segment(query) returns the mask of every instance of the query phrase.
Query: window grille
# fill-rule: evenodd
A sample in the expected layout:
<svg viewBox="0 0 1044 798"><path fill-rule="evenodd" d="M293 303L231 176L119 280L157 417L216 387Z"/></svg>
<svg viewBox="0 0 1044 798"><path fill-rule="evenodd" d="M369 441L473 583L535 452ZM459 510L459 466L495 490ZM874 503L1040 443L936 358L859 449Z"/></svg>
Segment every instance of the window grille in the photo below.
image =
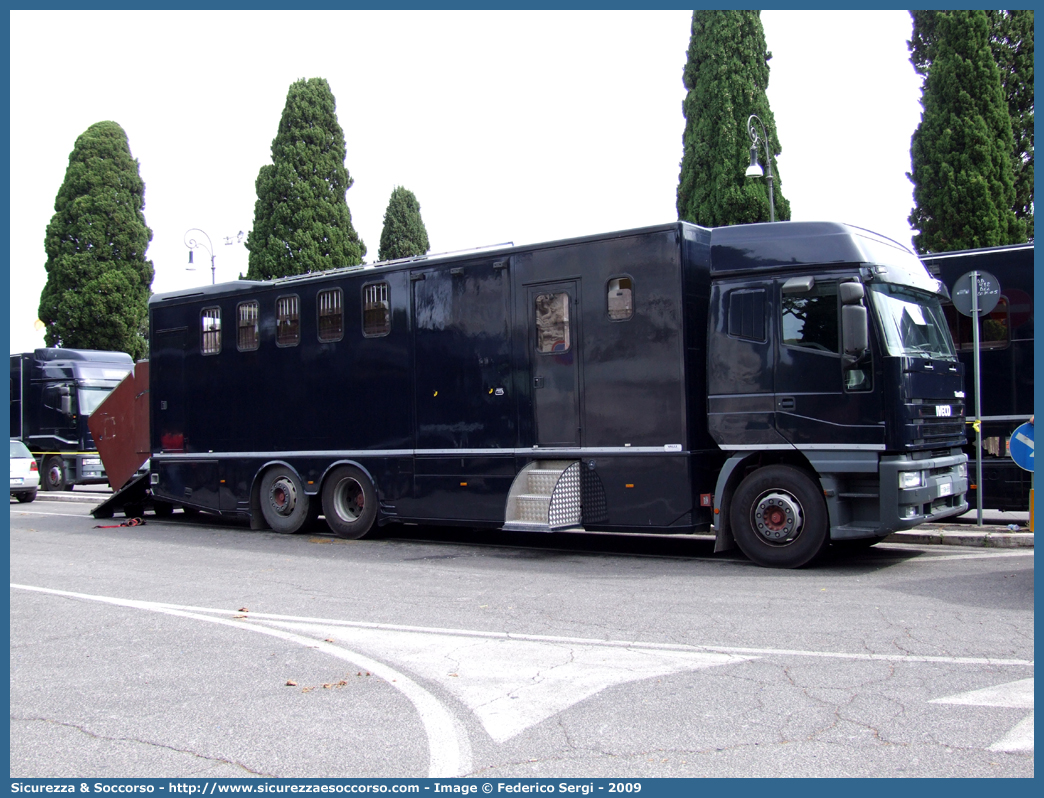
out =
<svg viewBox="0 0 1044 798"><path fill-rule="evenodd" d="M390 334L391 320L388 282L383 282L364 286L363 332L367 336L380 336Z"/></svg>
<svg viewBox="0 0 1044 798"><path fill-rule="evenodd" d="M256 350L259 345L259 333L258 316L259 306L257 301L240 303L237 307L237 348L241 351L249 351Z"/></svg>
<svg viewBox="0 0 1044 798"><path fill-rule="evenodd" d="M299 306L299 299L297 295L290 295L277 298L276 305L277 326L276 331L277 346L296 346L300 339Z"/></svg>
<svg viewBox="0 0 1044 798"><path fill-rule="evenodd" d="M201 349L203 354L216 354L221 352L221 313L219 307L204 308L201 312L201 330L202 334Z"/></svg>
<svg viewBox="0 0 1044 798"><path fill-rule="evenodd" d="M327 342L338 341L343 338L344 325L343 320L343 301L342 290L338 288L319 291L317 298L318 330L319 341Z"/></svg>

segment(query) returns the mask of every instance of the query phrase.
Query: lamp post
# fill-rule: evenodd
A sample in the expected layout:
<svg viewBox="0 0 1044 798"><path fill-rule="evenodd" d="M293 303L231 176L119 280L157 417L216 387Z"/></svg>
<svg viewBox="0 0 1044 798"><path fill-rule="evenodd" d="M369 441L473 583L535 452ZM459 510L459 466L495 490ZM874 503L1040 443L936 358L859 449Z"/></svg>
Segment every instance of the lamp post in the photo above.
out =
<svg viewBox="0 0 1044 798"><path fill-rule="evenodd" d="M204 248L210 255L212 275L212 284L216 283L216 274L215 257L212 243L209 237L203 230L196 228L192 228L185 233L185 243L189 250L189 265L193 264L193 250L200 247ZM193 233L197 233L207 240L205 243L189 237Z"/></svg>
<svg viewBox="0 0 1044 798"><path fill-rule="evenodd" d="M745 176L750 177L761 177L763 173L757 159L757 149L759 141L763 141L766 154L766 164L767 170L765 176L767 184L770 209L770 222L775 222L774 213L773 178L771 163L771 150L766 129L761 119L756 114L751 114L748 119L747 126L748 133L752 141L750 152L750 164L746 171ZM754 124L755 120L761 129L760 139L757 130Z"/></svg>

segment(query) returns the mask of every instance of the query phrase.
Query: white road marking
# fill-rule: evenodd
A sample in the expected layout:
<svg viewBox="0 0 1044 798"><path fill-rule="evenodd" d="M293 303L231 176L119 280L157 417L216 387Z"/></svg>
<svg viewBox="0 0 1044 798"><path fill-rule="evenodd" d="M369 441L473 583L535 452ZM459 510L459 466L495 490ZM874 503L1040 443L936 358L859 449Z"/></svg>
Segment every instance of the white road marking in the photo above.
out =
<svg viewBox="0 0 1044 798"><path fill-rule="evenodd" d="M109 603L199 619L281 637L358 664L398 685L409 682L417 691L407 695L422 715L432 748L432 773L443 775L459 772L466 759L465 742L446 730L453 727L452 716L436 699L403 675L370 658L324 641L329 637L398 661L424 678L438 683L470 709L495 741L502 742L610 686L685 671L718 666L763 657L802 657L868 661L1033 667L1033 660L894 654L879 654L705 645L661 644L370 623L254 612L241 619L231 620L239 611L112 598L13 584L10 587ZM455 754L435 753L438 741L452 740Z"/></svg>
<svg viewBox="0 0 1044 798"><path fill-rule="evenodd" d="M1030 678L966 692L947 697L932 700L930 703L1011 708L1034 709L1034 678ZM1032 711L1028 716L1021 721L1004 737L989 747L990 751L1005 751L1009 752L1034 750L1034 730L1033 725L1034 715Z"/></svg>
<svg viewBox="0 0 1044 798"><path fill-rule="evenodd" d="M381 629L366 629L341 625L263 620L262 623L293 629L322 638L333 637L357 648L378 652L443 687L471 709L491 737L499 744L609 687L675 673L741 662L752 657L726 654L608 646L594 643L556 642Z"/></svg>
<svg viewBox="0 0 1044 798"><path fill-rule="evenodd" d="M93 601L194 619L272 636L307 647L349 662L374 674L402 693L415 707L427 733L429 748L429 765L428 778L458 776L471 770L471 761L462 761L462 748L451 713L433 696L410 678L383 663L334 645L280 630L223 618L217 618L154 602L130 600L13 584L12 588Z"/></svg>
<svg viewBox="0 0 1044 798"><path fill-rule="evenodd" d="M41 511L16 509L12 508L12 514L30 515L49 516L56 516L69 517L84 518L89 516L89 514L56 513L52 512L45 512Z"/></svg>

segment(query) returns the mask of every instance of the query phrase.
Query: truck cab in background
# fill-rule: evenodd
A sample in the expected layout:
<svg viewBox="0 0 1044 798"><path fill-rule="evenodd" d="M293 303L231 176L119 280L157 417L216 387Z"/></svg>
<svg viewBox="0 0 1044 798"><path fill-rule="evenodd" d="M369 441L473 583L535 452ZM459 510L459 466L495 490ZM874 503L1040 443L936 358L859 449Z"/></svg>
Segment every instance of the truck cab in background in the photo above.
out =
<svg viewBox="0 0 1044 798"><path fill-rule="evenodd" d="M11 354L11 438L21 440L39 461L41 488L45 490L70 490L74 485L106 484L107 476L87 424L88 417L131 370L134 362L127 353L106 351L41 348L31 353Z"/></svg>

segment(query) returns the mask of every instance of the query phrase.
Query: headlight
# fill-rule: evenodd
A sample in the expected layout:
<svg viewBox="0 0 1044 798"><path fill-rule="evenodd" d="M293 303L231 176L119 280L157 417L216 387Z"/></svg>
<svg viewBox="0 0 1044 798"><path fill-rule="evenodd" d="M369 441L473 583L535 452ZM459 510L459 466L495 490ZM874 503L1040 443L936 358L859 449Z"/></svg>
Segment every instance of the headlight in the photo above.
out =
<svg viewBox="0 0 1044 798"><path fill-rule="evenodd" d="M967 463L962 463L957 466L957 477L967 477L968 472L968 468Z"/></svg>
<svg viewBox="0 0 1044 798"><path fill-rule="evenodd" d="M903 489L923 487L924 483L923 476L923 472L917 471L899 471L898 476L899 489Z"/></svg>

